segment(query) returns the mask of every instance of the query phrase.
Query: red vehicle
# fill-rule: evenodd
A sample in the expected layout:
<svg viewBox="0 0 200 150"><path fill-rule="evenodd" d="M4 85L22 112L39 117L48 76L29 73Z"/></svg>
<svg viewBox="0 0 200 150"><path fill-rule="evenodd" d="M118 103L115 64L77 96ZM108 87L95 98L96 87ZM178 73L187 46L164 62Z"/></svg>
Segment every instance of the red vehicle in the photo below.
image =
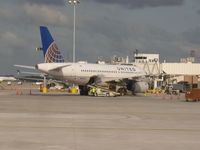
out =
<svg viewBox="0 0 200 150"><path fill-rule="evenodd" d="M190 89L186 90L185 97L187 102L188 101L200 101L200 88L193 88L195 89Z"/></svg>

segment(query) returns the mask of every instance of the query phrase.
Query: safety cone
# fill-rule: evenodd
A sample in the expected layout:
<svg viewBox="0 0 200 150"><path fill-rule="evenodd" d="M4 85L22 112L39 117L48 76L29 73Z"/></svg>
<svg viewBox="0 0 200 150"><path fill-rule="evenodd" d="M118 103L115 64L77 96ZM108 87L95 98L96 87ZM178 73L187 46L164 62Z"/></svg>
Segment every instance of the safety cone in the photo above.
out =
<svg viewBox="0 0 200 150"><path fill-rule="evenodd" d="M19 93L17 89L16 91L16 95L19 95Z"/></svg>
<svg viewBox="0 0 200 150"><path fill-rule="evenodd" d="M155 96L158 97L159 96L157 92L156 92Z"/></svg>
<svg viewBox="0 0 200 150"><path fill-rule="evenodd" d="M162 99L166 99L165 94L163 94Z"/></svg>
<svg viewBox="0 0 200 150"><path fill-rule="evenodd" d="M20 95L23 95L23 93L20 89Z"/></svg>

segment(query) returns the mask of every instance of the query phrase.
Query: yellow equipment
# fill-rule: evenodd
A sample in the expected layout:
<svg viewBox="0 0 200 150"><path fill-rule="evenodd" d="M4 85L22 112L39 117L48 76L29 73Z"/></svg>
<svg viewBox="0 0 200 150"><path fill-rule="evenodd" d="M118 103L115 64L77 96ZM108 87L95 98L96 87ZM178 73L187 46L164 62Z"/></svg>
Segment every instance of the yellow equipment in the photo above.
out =
<svg viewBox="0 0 200 150"><path fill-rule="evenodd" d="M69 92L73 94L77 94L78 93L78 89L76 88L70 88Z"/></svg>
<svg viewBox="0 0 200 150"><path fill-rule="evenodd" d="M47 91L47 88L42 88L42 92L45 93L47 93L48 89Z"/></svg>

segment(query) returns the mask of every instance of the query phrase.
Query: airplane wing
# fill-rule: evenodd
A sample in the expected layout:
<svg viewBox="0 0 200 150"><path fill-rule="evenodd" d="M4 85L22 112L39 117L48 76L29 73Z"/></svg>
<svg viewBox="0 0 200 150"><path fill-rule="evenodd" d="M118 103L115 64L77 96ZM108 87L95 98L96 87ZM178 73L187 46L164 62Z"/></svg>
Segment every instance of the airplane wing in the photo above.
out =
<svg viewBox="0 0 200 150"><path fill-rule="evenodd" d="M13 65L16 67L28 69L38 70L39 65L33 66L19 65ZM60 70L61 69L68 66L72 66L68 64L69 65L63 65L55 67L51 67L48 71Z"/></svg>
<svg viewBox="0 0 200 150"><path fill-rule="evenodd" d="M118 78L112 79L114 78L110 79L112 78L107 78L103 76L92 76L90 79L88 84L94 84L92 83L96 84L107 83L111 83L122 82L123 79L122 78Z"/></svg>
<svg viewBox="0 0 200 150"><path fill-rule="evenodd" d="M36 75L40 76L44 76L45 74L34 72L23 72L25 71L19 73L23 74Z"/></svg>
<svg viewBox="0 0 200 150"><path fill-rule="evenodd" d="M27 74L32 75L43 76L47 74L36 72L28 72L17 70L18 75L21 74Z"/></svg>
<svg viewBox="0 0 200 150"><path fill-rule="evenodd" d="M19 80L30 81L34 82L39 81L44 82L44 78L40 75L41 76L20 76L16 77L18 81ZM47 75L46 80L49 82L64 83L63 81L55 79L50 76L48 76Z"/></svg>
<svg viewBox="0 0 200 150"><path fill-rule="evenodd" d="M59 70L65 67L72 66L70 65L63 65L61 66L52 68L47 71L50 71Z"/></svg>
<svg viewBox="0 0 200 150"><path fill-rule="evenodd" d="M132 80L135 81L141 81L139 80L145 81L147 80L146 76L136 76L129 78L120 78L122 77L115 78L113 79L102 76L92 76L89 81L88 84L97 84L108 83L115 84L119 83L124 85L124 83L128 83L127 82Z"/></svg>
<svg viewBox="0 0 200 150"><path fill-rule="evenodd" d="M44 80L45 79L34 77L30 77L32 76L28 77L17 77L18 80L31 81L39 81L43 82Z"/></svg>

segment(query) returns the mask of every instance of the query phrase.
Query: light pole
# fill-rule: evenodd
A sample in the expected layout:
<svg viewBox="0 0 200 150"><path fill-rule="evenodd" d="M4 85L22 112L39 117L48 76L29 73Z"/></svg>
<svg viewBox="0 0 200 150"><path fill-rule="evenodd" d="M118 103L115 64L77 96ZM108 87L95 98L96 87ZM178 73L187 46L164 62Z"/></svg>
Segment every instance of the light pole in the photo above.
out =
<svg viewBox="0 0 200 150"><path fill-rule="evenodd" d="M75 62L75 43L76 45L75 41L76 43L75 39L76 41L75 36L76 29L75 31L76 23L76 5L80 3L80 0L71 0L67 1L71 4L73 4L74 8L74 22L73 35L73 62Z"/></svg>

